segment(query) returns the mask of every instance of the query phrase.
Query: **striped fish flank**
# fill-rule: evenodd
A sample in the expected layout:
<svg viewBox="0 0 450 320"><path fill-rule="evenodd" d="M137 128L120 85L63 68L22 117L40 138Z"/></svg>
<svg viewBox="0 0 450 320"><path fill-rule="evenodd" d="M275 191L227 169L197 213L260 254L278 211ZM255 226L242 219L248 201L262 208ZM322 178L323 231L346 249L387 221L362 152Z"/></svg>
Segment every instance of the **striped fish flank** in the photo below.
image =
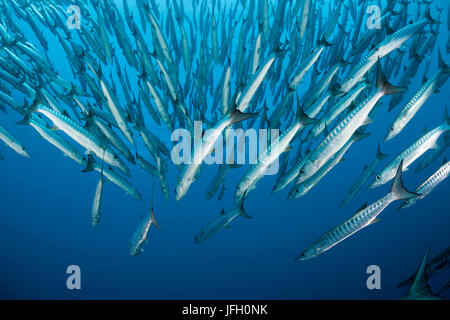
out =
<svg viewBox="0 0 450 320"><path fill-rule="evenodd" d="M432 191L438 185L448 177L450 173L450 161L445 160L443 165L431 176L423 183L416 189L416 193L420 193L420 196L416 198L406 200L398 209L404 209L409 207L413 205L418 201L422 199Z"/></svg>
<svg viewBox="0 0 450 320"><path fill-rule="evenodd" d="M390 140L399 134L406 126L425 103L428 99L438 88L438 84L439 80L443 78L443 74L441 70L440 70L434 74L432 78L425 83L421 88L406 105L402 110L394 121L392 125L389 129L384 140L386 141Z"/></svg>
<svg viewBox="0 0 450 320"><path fill-rule="evenodd" d="M107 163L121 169L122 165L119 159L109 147L104 145L96 136L68 117L41 104L31 107L31 111L41 113L51 120L57 128L63 131L74 140L82 146L89 152L93 152Z"/></svg>
<svg viewBox="0 0 450 320"><path fill-rule="evenodd" d="M375 179L370 186L370 188L374 188L384 184L391 180L395 175L395 169L400 161L404 160L405 164L405 170L417 159L430 149L434 148L438 148L437 141L441 135L450 129L449 119L446 111L445 120L443 124L425 134L418 140L412 145L405 150L399 155L378 174Z"/></svg>
<svg viewBox="0 0 450 320"><path fill-rule="evenodd" d="M402 180L402 175L403 161L401 161L398 167L397 172L389 193L379 200L369 206L364 206L353 216L342 223L332 230L328 232L321 237L298 256L295 261L303 261L311 259L325 252L352 235L373 223L378 221L377 218L380 213L394 201L402 199L407 199L418 196L417 194L409 192L403 185Z"/></svg>
<svg viewBox="0 0 450 320"><path fill-rule="evenodd" d="M369 124L371 122L369 115L381 97L385 95L398 93L405 89L393 86L387 81L382 71L380 62L378 62L377 71L377 89L368 97L349 113L328 135L316 148L312 153L310 157L299 172L297 183L301 183L318 171L339 149L341 149L350 138L361 126Z"/></svg>

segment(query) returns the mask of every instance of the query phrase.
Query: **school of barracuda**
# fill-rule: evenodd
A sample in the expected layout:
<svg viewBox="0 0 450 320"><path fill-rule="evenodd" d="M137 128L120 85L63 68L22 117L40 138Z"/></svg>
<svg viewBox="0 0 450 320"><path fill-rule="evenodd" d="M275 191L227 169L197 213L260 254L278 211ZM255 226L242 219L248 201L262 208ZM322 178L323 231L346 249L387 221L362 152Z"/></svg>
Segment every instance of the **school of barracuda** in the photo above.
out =
<svg viewBox="0 0 450 320"><path fill-rule="evenodd" d="M0 0L0 109L3 113L16 112L24 118L17 123L34 129L42 137L84 168L83 172L97 171L100 175L92 209L92 225L97 228L101 220L103 188L107 180L138 200L142 200L141 194L131 183L130 166L139 166L157 180L166 202L172 199L181 200L200 177L203 162L215 149L215 142L231 127L264 129L279 128L282 134L268 143L266 150L258 155L256 163L248 165L235 189L235 210L222 214L195 235L195 243L203 242L238 217L251 218L244 210L244 202L272 164L279 159L282 163L272 193L290 188L288 199L295 199L305 195L339 164L352 145L364 139L376 112L391 112L393 121L385 137L385 144L396 138L410 122L420 122L417 115L432 94L438 94L450 74L444 54L450 54L449 40L445 48L438 48L439 28L449 27L450 21L441 21L442 8L430 1L380 1L380 29L366 27L366 11L369 1L361 0L328 1L320 0L245 0L235 1L213 0L193 0L188 11L182 1L137 0L134 9L126 1L98 0L57 1L53 0ZM450 145L449 118L446 110L443 121L437 111L447 107L435 108L436 128L411 139L411 147L392 156L383 154L381 142L374 150L375 156L352 185L341 205L349 203L369 180L371 189L393 180L390 191L384 197L370 205L365 205L353 216L321 237L301 253L296 260L308 260L328 250L348 237L377 221L377 217L392 201L403 200L402 210L422 199L449 175L450 165L447 161L427 180L412 193L403 186L401 174L420 158L416 172L434 164ZM185 128L193 134L196 120L203 122L203 130L211 128L196 142L190 163L177 166L170 163L170 146L165 142L175 128ZM155 218L152 199L151 211L144 216L131 241L130 250L133 255L141 254L151 225L159 226ZM222 164L206 191L206 199L224 197L227 171L241 169L242 165ZM56 40L64 51L71 78L65 78L51 65L53 50L49 40ZM26 147L9 132L0 127L0 139L19 155L30 157ZM409 93L407 89L424 64L423 85L418 92ZM75 5L79 10L79 28L68 28L74 12L68 8ZM180 175L176 185L166 178L168 171L178 169ZM438 64L438 71L428 77L429 62ZM390 94L389 110L381 110L380 105ZM146 147L145 152L137 148L138 143ZM172 197L168 191L177 189Z"/></svg>

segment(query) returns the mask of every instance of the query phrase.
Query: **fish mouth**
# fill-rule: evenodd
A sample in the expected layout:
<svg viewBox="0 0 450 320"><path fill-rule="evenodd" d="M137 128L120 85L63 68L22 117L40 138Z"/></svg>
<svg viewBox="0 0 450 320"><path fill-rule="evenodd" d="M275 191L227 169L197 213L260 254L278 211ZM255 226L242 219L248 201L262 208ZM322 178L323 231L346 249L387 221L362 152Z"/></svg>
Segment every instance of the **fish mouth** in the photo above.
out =
<svg viewBox="0 0 450 320"><path fill-rule="evenodd" d="M295 262L306 261L311 259L312 258L303 253L302 253L293 261Z"/></svg>
<svg viewBox="0 0 450 320"><path fill-rule="evenodd" d="M204 240L196 238L194 238L194 244L202 244L200 243L204 242Z"/></svg>
<svg viewBox="0 0 450 320"><path fill-rule="evenodd" d="M275 185L272 189L271 194L274 194L280 191L278 187Z"/></svg>
<svg viewBox="0 0 450 320"><path fill-rule="evenodd" d="M388 132L385 137L384 140L385 142L390 140L396 136L395 134Z"/></svg>
<svg viewBox="0 0 450 320"><path fill-rule="evenodd" d="M379 185L378 181L375 181L371 183L368 187L368 189L373 189L379 186L380 184Z"/></svg>

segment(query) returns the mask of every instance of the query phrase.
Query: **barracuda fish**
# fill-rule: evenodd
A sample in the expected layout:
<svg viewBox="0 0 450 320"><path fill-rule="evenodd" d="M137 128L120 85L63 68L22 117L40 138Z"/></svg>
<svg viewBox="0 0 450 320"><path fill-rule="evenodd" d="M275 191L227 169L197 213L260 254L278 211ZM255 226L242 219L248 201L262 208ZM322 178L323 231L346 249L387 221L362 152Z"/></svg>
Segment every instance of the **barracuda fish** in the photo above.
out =
<svg viewBox="0 0 450 320"><path fill-rule="evenodd" d="M158 177L158 171L157 167L156 167L146 160L136 152L136 160L139 166L144 170L150 174L155 177Z"/></svg>
<svg viewBox="0 0 450 320"><path fill-rule="evenodd" d="M314 118L315 117L321 112L324 106L328 101L331 97L331 93L327 92L317 99L315 103L309 107L305 109L307 114Z"/></svg>
<svg viewBox="0 0 450 320"><path fill-rule="evenodd" d="M192 156L190 164L186 164L181 174L176 190L176 199L177 201L184 197L188 190L191 184L195 181L198 176L201 165L206 157L208 155L213 151L216 140L221 136L223 131L230 125L243 121L255 116L257 115L253 113L243 113L237 109L228 114L211 129L207 131L199 145L194 145L194 152Z"/></svg>
<svg viewBox="0 0 450 320"><path fill-rule="evenodd" d="M156 20L156 19L150 11L147 11L147 14L153 28L154 28L155 34L164 56L167 62L171 65L173 64L173 61L171 56L170 53L168 45L164 35L161 31L161 30Z"/></svg>
<svg viewBox="0 0 450 320"><path fill-rule="evenodd" d="M226 165L221 165L218 170L218 171L211 181L211 182L206 192L206 199L208 200L212 199L219 189L225 178L226 174L231 166L224 164Z"/></svg>
<svg viewBox="0 0 450 320"><path fill-rule="evenodd" d="M375 179L370 186L370 188L374 188L384 184L391 180L395 174L395 169L399 162L404 160L405 164L405 170L417 159L430 149L437 148L437 143L436 143L440 136L450 129L450 119L448 116L447 109L446 109L444 121L441 125L425 134L411 146L405 150L399 155L377 175Z"/></svg>
<svg viewBox="0 0 450 320"><path fill-rule="evenodd" d="M185 29L184 29L182 17L177 17L174 18L178 21L178 25L180 29L181 33L182 44L183 54L183 61L185 69L189 75L191 71L192 62L188 39Z"/></svg>
<svg viewBox="0 0 450 320"><path fill-rule="evenodd" d="M403 161L401 161L398 167L396 175L390 191L387 195L371 205L361 209L353 216L329 232L325 234L300 254L295 261L303 261L311 259L325 252L350 236L375 222L379 214L393 202L397 200L413 198L419 196L417 194L409 192L403 185L402 178Z"/></svg>
<svg viewBox="0 0 450 320"><path fill-rule="evenodd" d="M82 153L81 153L69 142L55 131L48 127L45 122L33 114L26 114L24 119L16 123L22 125L30 125L38 132L40 136L60 150L61 150L64 155L65 156L69 157L79 164L82 165L86 165L86 161Z"/></svg>
<svg viewBox="0 0 450 320"><path fill-rule="evenodd" d="M35 76L34 72L27 66L27 64L14 53L8 48L3 48L3 49L8 55L13 62L29 77L33 79Z"/></svg>
<svg viewBox="0 0 450 320"><path fill-rule="evenodd" d="M310 154L310 150L308 150L303 156L298 159L294 166L285 173L277 182L273 188L272 193L276 193L279 192L292 182L293 182L298 175L299 172L308 159Z"/></svg>
<svg viewBox="0 0 450 320"><path fill-rule="evenodd" d="M169 200L169 189L167 184L166 175L167 169L166 164L162 159L159 152L160 151L159 144L158 145L158 156L156 159L157 176L159 180L162 193L165 200L167 203Z"/></svg>
<svg viewBox="0 0 450 320"><path fill-rule="evenodd" d="M43 114L53 122L55 127L63 131L74 140L88 151L95 153L99 158L103 158L107 163L120 168L122 165L118 158L109 147L103 146L101 141L91 133L69 118L41 104L33 104L27 112L38 112Z"/></svg>
<svg viewBox="0 0 450 320"><path fill-rule="evenodd" d="M248 219L252 219L245 211L243 205L243 201L241 201L234 210L227 213L223 210L219 216L213 221L209 224L203 228L201 230L194 238L194 243L199 244L205 241L210 238L219 231L224 228L229 228L229 225L236 217L241 216Z"/></svg>
<svg viewBox="0 0 450 320"><path fill-rule="evenodd" d="M85 169L81 172L87 173L95 170L100 173L101 173L103 169L103 176L109 181L110 181L126 192L126 194L139 201L142 201L142 198L139 192L124 178L111 169L105 168L107 167L102 168L102 166L97 164L92 154L89 154L87 163Z"/></svg>
<svg viewBox="0 0 450 320"><path fill-rule="evenodd" d="M307 107L313 104L314 102L329 85L338 72L342 66L349 64L345 61L340 61L339 63L335 64L332 68L327 71L325 75L321 77L317 83L311 84L310 90L308 90L308 94L304 102L304 106Z"/></svg>
<svg viewBox="0 0 450 320"><path fill-rule="evenodd" d="M378 60L384 57L396 49L401 47L401 45L417 34L419 34L424 27L431 23L437 23L431 16L429 10L425 13L425 17L416 23L410 24L395 32L387 37L366 55L367 56L354 67L340 87L340 91L347 92L358 82L359 82Z"/></svg>
<svg viewBox="0 0 450 320"><path fill-rule="evenodd" d="M256 41L254 51L252 64L251 75L255 74L258 69L260 61L261 51L261 47L262 35L263 34L259 33L256 39Z"/></svg>
<svg viewBox="0 0 450 320"><path fill-rule="evenodd" d="M156 220L154 213L153 204L153 195L152 197L149 213L144 216L138 226L132 237L130 245L130 251L131 255L136 256L140 254L144 251L143 247L148 241L148 232L153 224L158 230L162 230Z"/></svg>
<svg viewBox="0 0 450 320"><path fill-rule="evenodd" d="M230 88L231 68L231 64L229 60L228 65L225 74L222 89L222 100L221 98L222 115L226 114L230 105Z"/></svg>
<svg viewBox="0 0 450 320"><path fill-rule="evenodd" d="M298 87L306 74L322 54L326 47L330 47L332 44L328 43L324 38L318 44L318 45L311 53L302 63L298 68L291 80L289 82L289 91L295 91Z"/></svg>
<svg viewBox="0 0 450 320"><path fill-rule="evenodd" d="M310 118L300 109L300 103L298 103L296 121L281 135L274 141L267 148L258 158L256 164L251 165L238 184L235 195L235 204L239 203L244 198L248 195L248 193L256 187L256 183L263 177L266 171L279 157L281 153L286 151L293 139L301 128L309 124L317 122L315 120Z"/></svg>
<svg viewBox="0 0 450 320"><path fill-rule="evenodd" d="M303 0L303 5L302 9L301 18L302 23L301 24L300 31L299 35L302 39L306 31L308 23L308 20L309 12L311 4L311 0L305 0L304 2Z"/></svg>
<svg viewBox="0 0 450 320"><path fill-rule="evenodd" d="M430 289L427 283L428 280L426 274L426 269L428 262L429 250L428 248L423 258L418 270L415 275L414 279L411 285L406 293L402 298L404 300L443 300L443 298L433 294Z"/></svg>
<svg viewBox="0 0 450 320"><path fill-rule="evenodd" d="M247 87L243 90L241 95L236 103L236 109L243 112L248 108L250 102L253 98L256 92L265 78L268 72L275 60L277 56L281 51L277 53L272 55L268 60L254 76L252 80L248 83Z"/></svg>
<svg viewBox="0 0 450 320"><path fill-rule="evenodd" d="M443 61L439 51L439 69L422 87L414 96L403 109L397 117L389 129L385 138L385 142L395 137L402 131L428 99L448 78L448 73L450 73L450 69Z"/></svg>
<svg viewBox="0 0 450 320"><path fill-rule="evenodd" d="M156 160L159 156L160 153L164 154L163 155L168 157L170 153L166 146L165 147L159 139L159 138L155 136L152 132L147 129L139 122L136 124L136 128L139 132L144 142L150 153L153 157Z"/></svg>
<svg viewBox="0 0 450 320"><path fill-rule="evenodd" d="M434 276L438 274L440 272L448 269L450 265L450 247L446 247L448 248L442 252L431 260L427 265L425 271L427 279L429 279ZM397 287L402 287L412 283L414 281L415 275L412 275L397 285Z"/></svg>
<svg viewBox="0 0 450 320"><path fill-rule="evenodd" d="M14 99L9 95L3 92L0 92L0 99L3 103L1 104L5 104L9 106L13 109L17 111L20 110L20 106L16 101L15 99ZM5 106L2 105L2 111L5 112L6 110Z"/></svg>
<svg viewBox="0 0 450 320"><path fill-rule="evenodd" d="M330 110L327 110L323 116L315 126L310 131L304 141L309 141L319 136L325 129L327 125L331 123L343 112L349 108L362 91L366 89L371 87L372 85L366 82L362 82L339 100Z"/></svg>
<svg viewBox="0 0 450 320"><path fill-rule="evenodd" d="M358 128L371 122L369 115L370 113L377 103L379 99L385 95L394 94L403 91L404 89L391 85L386 79L382 71L380 62L378 62L377 73L377 79L376 90L368 97L350 112L350 114L341 121L335 128L316 148L299 172L298 183L302 182L317 172L324 163L343 146L358 129Z"/></svg>
<svg viewBox="0 0 450 320"><path fill-rule="evenodd" d="M170 94L170 96L173 102L177 102L178 100L178 96L176 87L169 73L169 72L162 62L157 58L156 59L157 63L163 75Z"/></svg>
<svg viewBox="0 0 450 320"><path fill-rule="evenodd" d="M91 216L92 224L92 225L95 229L99 225L102 213L101 209L102 203L103 193L103 189L104 181L103 174L102 172L98 183L96 189L94 199Z"/></svg>
<svg viewBox="0 0 450 320"><path fill-rule="evenodd" d="M162 119L169 130L169 131L173 131L173 128L167 108L167 107L163 102L155 87L151 84L151 82L147 80L146 83L155 103L155 105Z"/></svg>
<svg viewBox="0 0 450 320"><path fill-rule="evenodd" d="M383 160L389 156L389 155L382 153L380 149L380 145L378 144L376 156L372 162L368 166L364 166L363 172L351 187L349 191L341 203L341 207L349 203L359 192L368 179L372 176L379 162Z"/></svg>
<svg viewBox="0 0 450 320"><path fill-rule="evenodd" d="M443 154L450 146L450 136L447 132L444 136L444 137L443 141L438 140L438 145L437 149L433 149L424 156L423 159L415 169L415 173L417 173L425 169L426 168Z"/></svg>
<svg viewBox="0 0 450 320"><path fill-rule="evenodd" d="M30 155L22 144L14 137L7 131L2 127L0 125L0 138L3 142L17 153L22 156L27 157L31 157Z"/></svg>
<svg viewBox="0 0 450 320"><path fill-rule="evenodd" d="M101 87L104 95L107 100L107 104L118 126L129 142L132 144L134 144L132 134L127 124L124 116L120 107L116 104L117 98L114 98L111 89L107 83L102 79L100 79Z"/></svg>
<svg viewBox="0 0 450 320"><path fill-rule="evenodd" d="M361 140L369 136L370 134L356 132L347 143L320 168L316 173L306 180L300 184L296 184L289 194L288 199L297 199L309 192L314 186L318 184L321 179L340 162L343 160L343 157L353 143L357 141Z"/></svg>
<svg viewBox="0 0 450 320"><path fill-rule="evenodd" d="M443 165L431 176L416 189L416 193L421 194L421 196L414 199L410 199L404 202L398 209L404 209L412 206L418 201L422 199L430 193L438 185L448 177L450 173L450 161L447 161L447 159L444 159Z"/></svg>

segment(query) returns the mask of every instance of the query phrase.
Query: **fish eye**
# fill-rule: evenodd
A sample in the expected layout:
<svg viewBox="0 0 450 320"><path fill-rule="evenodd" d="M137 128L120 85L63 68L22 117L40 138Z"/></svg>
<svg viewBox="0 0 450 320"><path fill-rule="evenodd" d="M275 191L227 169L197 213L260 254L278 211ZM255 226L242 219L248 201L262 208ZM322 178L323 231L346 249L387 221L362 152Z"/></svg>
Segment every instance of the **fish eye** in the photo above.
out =
<svg viewBox="0 0 450 320"><path fill-rule="evenodd" d="M380 180L381 178L380 174L379 176L378 174L376 177L376 180Z"/></svg>
<svg viewBox="0 0 450 320"><path fill-rule="evenodd" d="M301 175L305 174L305 173L304 169L300 169L300 174L303 174Z"/></svg>
<svg viewBox="0 0 450 320"><path fill-rule="evenodd" d="M394 127L390 127L390 131L394 131Z"/></svg>

